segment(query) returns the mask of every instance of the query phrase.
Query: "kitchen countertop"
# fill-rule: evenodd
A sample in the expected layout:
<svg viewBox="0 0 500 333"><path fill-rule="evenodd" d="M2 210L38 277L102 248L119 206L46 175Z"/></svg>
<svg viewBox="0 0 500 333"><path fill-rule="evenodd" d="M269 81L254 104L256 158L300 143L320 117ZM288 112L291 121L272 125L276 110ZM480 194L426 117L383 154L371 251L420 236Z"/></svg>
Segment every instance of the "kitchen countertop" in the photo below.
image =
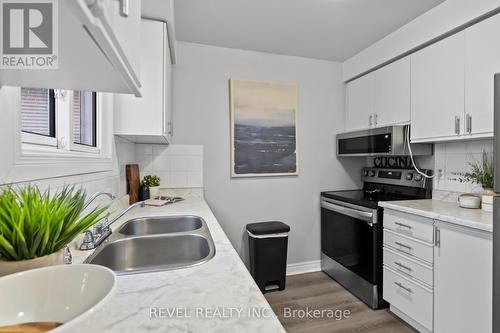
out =
<svg viewBox="0 0 500 333"><path fill-rule="evenodd" d="M379 202L379 206L386 208L417 215L463 226L488 232L492 232L493 228L493 214L490 212L486 212L480 209L468 209L459 207L458 203L454 202L448 202L429 199L423 200L409 200L401 201Z"/></svg>
<svg viewBox="0 0 500 333"><path fill-rule="evenodd" d="M161 207L135 208L112 226L114 230L126 221L136 217L167 215L196 215L202 217L206 222L213 238L216 250L215 256L207 262L197 266L175 270L140 274L122 275L117 277L117 287L113 296L95 313L82 320L75 327L71 326L71 332L140 332L144 331L161 332L214 332L285 332L282 326L222 229L203 198L191 197L184 201ZM72 249L74 263L83 262L92 252ZM149 318L153 307L155 313L162 314L157 316L162 318ZM177 315L170 316L175 309Z"/></svg>

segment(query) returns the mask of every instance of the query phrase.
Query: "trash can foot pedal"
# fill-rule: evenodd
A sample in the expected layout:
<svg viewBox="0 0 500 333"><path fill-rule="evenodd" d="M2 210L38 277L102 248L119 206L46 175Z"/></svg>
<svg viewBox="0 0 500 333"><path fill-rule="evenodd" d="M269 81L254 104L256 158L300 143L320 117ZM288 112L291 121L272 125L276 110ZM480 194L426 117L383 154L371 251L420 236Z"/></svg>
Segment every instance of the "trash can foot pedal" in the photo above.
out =
<svg viewBox="0 0 500 333"><path fill-rule="evenodd" d="M265 288L266 293L267 291L271 291L280 289L280 286L277 284L273 284L269 285L266 285Z"/></svg>

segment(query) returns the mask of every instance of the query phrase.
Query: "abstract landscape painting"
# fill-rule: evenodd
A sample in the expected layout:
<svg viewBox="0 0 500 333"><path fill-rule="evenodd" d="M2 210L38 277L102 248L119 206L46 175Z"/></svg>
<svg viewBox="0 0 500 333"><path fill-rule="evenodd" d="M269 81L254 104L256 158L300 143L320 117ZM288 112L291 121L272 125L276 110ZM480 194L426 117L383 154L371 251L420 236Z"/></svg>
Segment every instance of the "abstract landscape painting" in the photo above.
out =
<svg viewBox="0 0 500 333"><path fill-rule="evenodd" d="M230 84L231 106L231 177L277 176L292 175L298 175L297 122L297 100L298 90L297 85L293 84L263 81L231 79Z"/></svg>

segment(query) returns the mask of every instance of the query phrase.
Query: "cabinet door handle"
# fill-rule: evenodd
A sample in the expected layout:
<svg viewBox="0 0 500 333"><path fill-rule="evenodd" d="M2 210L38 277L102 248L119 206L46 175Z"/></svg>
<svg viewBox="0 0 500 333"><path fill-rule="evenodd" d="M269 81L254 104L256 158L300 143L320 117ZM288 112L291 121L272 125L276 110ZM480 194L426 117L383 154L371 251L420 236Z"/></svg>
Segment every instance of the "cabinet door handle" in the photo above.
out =
<svg viewBox="0 0 500 333"><path fill-rule="evenodd" d="M129 0L119 0L120 12L120 16L124 17L128 17L129 15Z"/></svg>
<svg viewBox="0 0 500 333"><path fill-rule="evenodd" d="M401 227L403 227L408 229L412 229L412 226L398 222L393 223Z"/></svg>
<svg viewBox="0 0 500 333"><path fill-rule="evenodd" d="M466 115L466 132L470 134L472 134L472 117L468 112Z"/></svg>
<svg viewBox="0 0 500 333"><path fill-rule="evenodd" d="M394 262L395 265L399 267L409 271L410 273L412 270L412 268L403 264L399 262Z"/></svg>
<svg viewBox="0 0 500 333"><path fill-rule="evenodd" d="M173 136L173 123L174 122L170 121L168 123L168 135Z"/></svg>
<svg viewBox="0 0 500 333"><path fill-rule="evenodd" d="M374 114L374 123L376 127L378 124L378 114Z"/></svg>
<svg viewBox="0 0 500 333"><path fill-rule="evenodd" d="M369 125L370 127L373 126L373 114L370 114L369 117Z"/></svg>
<svg viewBox="0 0 500 333"><path fill-rule="evenodd" d="M441 243L440 236L440 229L437 227L435 227L435 245L436 247L440 247Z"/></svg>
<svg viewBox="0 0 500 333"><path fill-rule="evenodd" d="M459 116L455 116L455 131L456 135L460 135L460 118Z"/></svg>
<svg viewBox="0 0 500 333"><path fill-rule="evenodd" d="M408 249L410 252L413 248L410 246L399 242L395 242L395 244L401 247Z"/></svg>
<svg viewBox="0 0 500 333"><path fill-rule="evenodd" d="M394 282L394 284L400 288L404 289L405 290L409 293L413 293L411 288L404 286L402 283L398 282Z"/></svg>

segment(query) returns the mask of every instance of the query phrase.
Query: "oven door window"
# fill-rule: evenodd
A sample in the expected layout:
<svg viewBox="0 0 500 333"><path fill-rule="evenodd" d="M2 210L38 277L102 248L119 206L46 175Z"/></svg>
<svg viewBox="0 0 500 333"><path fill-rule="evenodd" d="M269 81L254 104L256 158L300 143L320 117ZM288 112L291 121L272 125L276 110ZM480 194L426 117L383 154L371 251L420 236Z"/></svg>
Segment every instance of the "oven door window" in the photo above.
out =
<svg viewBox="0 0 500 333"><path fill-rule="evenodd" d="M370 226L366 221L358 219L325 208L321 208L321 244L322 252L329 257L366 280L372 284L378 284L376 267L378 261L376 245L377 243L377 233L374 226Z"/></svg>
<svg viewBox="0 0 500 333"><path fill-rule="evenodd" d="M390 153L392 150L392 133L386 133L384 134L374 135L357 137L353 138L339 139L338 144L339 154L367 154L386 153Z"/></svg>

